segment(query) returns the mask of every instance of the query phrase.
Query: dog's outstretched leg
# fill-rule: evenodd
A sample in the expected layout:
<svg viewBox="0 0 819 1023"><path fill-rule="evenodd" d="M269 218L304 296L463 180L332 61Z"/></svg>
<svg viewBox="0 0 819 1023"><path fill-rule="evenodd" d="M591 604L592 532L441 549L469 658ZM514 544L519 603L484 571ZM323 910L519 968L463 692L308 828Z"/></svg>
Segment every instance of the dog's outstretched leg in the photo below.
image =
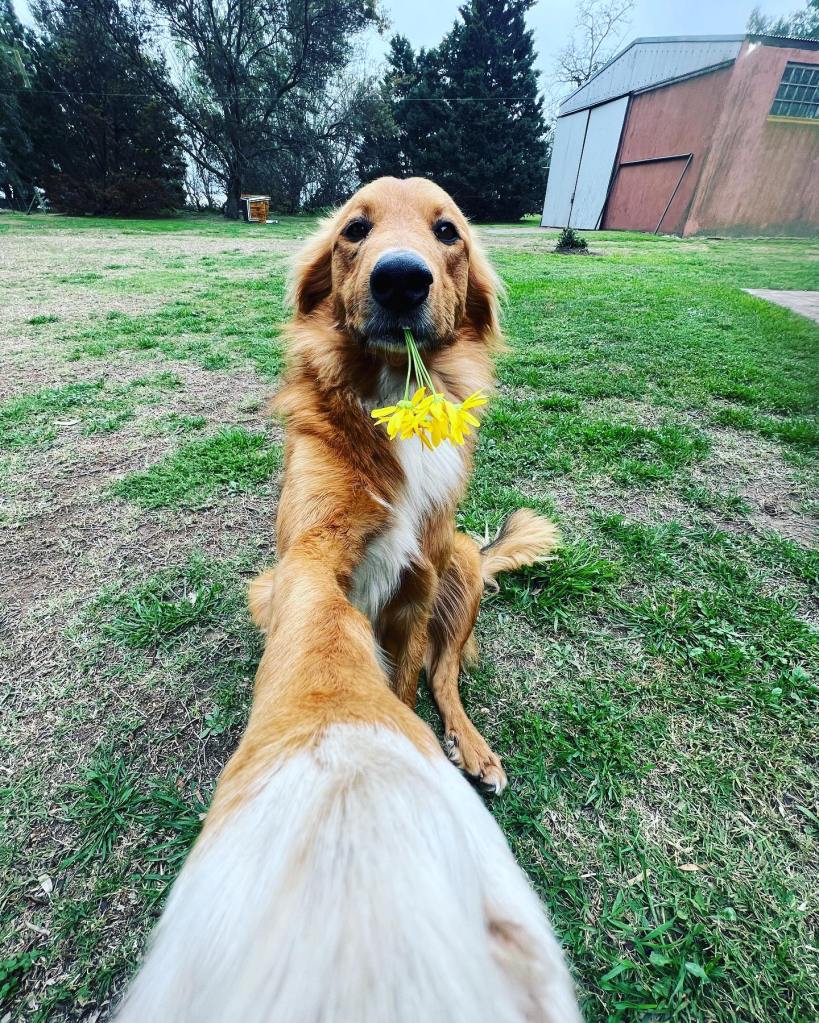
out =
<svg viewBox="0 0 819 1023"><path fill-rule="evenodd" d="M500 794L508 781L499 760L470 720L462 704L459 691L459 674L462 661L469 658L474 648L472 633L484 585L479 550L472 539L456 532L452 559L441 579L430 625L426 664L427 678L444 723L444 746L449 758L471 778L495 794Z"/></svg>
<svg viewBox="0 0 819 1023"><path fill-rule="evenodd" d="M558 531L553 523L526 508L515 512L507 519L496 539L480 551L472 539L460 533L455 533L452 560L442 576L430 623L426 665L429 684L443 719L445 736L444 743L449 758L468 775L497 795L506 786L507 780L499 759L469 719L461 701L458 682L461 665L474 656L475 646L472 634L484 585L497 589L496 575L550 558L559 541Z"/></svg>

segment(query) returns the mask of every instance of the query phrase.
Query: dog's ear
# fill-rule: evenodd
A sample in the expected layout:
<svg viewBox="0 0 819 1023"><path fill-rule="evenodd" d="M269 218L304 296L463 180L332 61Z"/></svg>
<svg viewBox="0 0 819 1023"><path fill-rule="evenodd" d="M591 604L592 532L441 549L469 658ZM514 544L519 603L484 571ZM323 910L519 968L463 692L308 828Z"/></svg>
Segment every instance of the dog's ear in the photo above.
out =
<svg viewBox="0 0 819 1023"><path fill-rule="evenodd" d="M335 217L322 222L315 234L311 236L296 258L293 268L288 297L290 304L301 314L308 314L332 291L332 251L335 228Z"/></svg>
<svg viewBox="0 0 819 1023"><path fill-rule="evenodd" d="M472 324L483 341L491 345L502 345L499 317L499 303L503 290L503 286L478 242L473 237L469 250L469 265L465 316Z"/></svg>

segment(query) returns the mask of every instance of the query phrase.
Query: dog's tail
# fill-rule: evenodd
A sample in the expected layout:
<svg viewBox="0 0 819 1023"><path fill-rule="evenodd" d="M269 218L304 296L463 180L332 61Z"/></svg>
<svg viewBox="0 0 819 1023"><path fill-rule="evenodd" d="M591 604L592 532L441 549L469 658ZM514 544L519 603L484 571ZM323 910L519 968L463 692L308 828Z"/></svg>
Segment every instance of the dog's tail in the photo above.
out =
<svg viewBox="0 0 819 1023"><path fill-rule="evenodd" d="M510 571L539 562L551 560L560 541L560 534L554 523L528 509L519 509L512 513L505 521L495 539L481 550L481 572L485 585L493 589L499 588L495 577L501 572Z"/></svg>

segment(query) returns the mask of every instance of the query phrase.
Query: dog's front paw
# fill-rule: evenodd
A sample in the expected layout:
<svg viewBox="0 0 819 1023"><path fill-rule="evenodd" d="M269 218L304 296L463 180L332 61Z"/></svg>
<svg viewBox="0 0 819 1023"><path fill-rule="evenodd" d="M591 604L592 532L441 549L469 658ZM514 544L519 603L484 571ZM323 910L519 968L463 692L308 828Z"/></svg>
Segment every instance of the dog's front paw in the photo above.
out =
<svg viewBox="0 0 819 1023"><path fill-rule="evenodd" d="M491 794L500 795L507 785L507 778L500 761L477 731L470 724L469 728L447 729L444 740L444 749L450 761L463 771L472 781Z"/></svg>

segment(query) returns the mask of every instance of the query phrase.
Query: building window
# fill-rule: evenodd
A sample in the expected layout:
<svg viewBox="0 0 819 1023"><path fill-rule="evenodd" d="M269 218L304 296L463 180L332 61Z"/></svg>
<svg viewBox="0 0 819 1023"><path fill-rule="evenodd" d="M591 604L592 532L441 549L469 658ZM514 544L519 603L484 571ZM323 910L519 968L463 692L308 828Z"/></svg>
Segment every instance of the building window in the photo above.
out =
<svg viewBox="0 0 819 1023"><path fill-rule="evenodd" d="M819 120L819 66L788 62L786 66L770 112L772 116L799 119Z"/></svg>

